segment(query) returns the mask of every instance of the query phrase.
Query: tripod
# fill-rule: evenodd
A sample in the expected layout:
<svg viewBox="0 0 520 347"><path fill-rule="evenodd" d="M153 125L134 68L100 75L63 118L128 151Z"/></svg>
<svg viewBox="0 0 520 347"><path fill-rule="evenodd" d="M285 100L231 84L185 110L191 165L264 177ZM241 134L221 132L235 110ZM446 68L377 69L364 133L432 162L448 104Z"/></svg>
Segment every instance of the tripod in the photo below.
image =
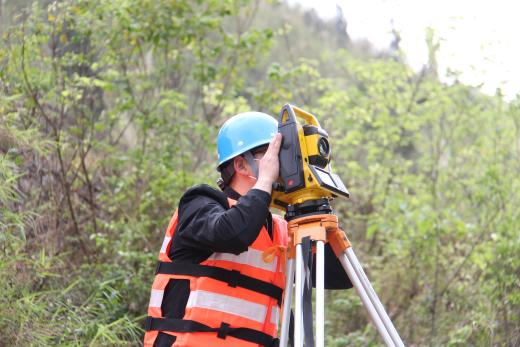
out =
<svg viewBox="0 0 520 347"><path fill-rule="evenodd" d="M288 231L292 241L289 248L286 270L286 281L280 339L280 346L286 347L288 343L291 307L294 281L295 296L294 347L303 347L304 339L307 347L314 346L312 326L312 297L309 293L312 289L309 269L303 266L312 251L309 245L314 242L316 255L316 295L315 299L316 315L316 347L323 347L325 339L324 328L325 315L324 308L324 276L325 272L324 255L324 245L328 242L351 281L368 313L385 344L389 347L405 347L400 337L363 270L344 232L338 226L338 220L326 199L310 200L298 205L289 205L287 211Z"/></svg>

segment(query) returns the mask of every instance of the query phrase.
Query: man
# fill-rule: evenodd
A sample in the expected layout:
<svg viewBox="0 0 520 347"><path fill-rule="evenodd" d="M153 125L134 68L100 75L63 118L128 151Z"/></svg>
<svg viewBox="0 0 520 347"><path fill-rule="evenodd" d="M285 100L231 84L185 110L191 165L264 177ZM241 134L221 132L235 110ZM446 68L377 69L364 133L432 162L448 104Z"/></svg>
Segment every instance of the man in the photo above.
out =
<svg viewBox="0 0 520 347"><path fill-rule="evenodd" d="M190 188L180 199L179 206L170 223L160 252L158 265L150 299L144 344L150 347L177 346L202 347L225 346L232 347L277 346L277 329L285 280L285 250L287 243L287 224L281 217L272 215L269 211L272 186L279 174L278 156L282 138L278 131L277 121L266 113L248 112L236 115L224 123L218 134L217 145L219 159L218 170L221 174L219 185L222 192L207 185L200 185ZM327 262L326 288L347 288L351 286L338 260ZM329 246L326 250L326 260L334 257Z"/></svg>
<svg viewBox="0 0 520 347"><path fill-rule="evenodd" d="M279 175L278 155L282 135L277 133L277 121L269 115L257 112L248 112L231 117L221 128L217 141L222 193L206 185L193 186L181 198L178 209L171 221L160 254L160 261L152 289L145 336L145 346L205 346L270 346L276 344L278 318L285 280L283 250L287 243L286 221L269 213L272 185Z"/></svg>

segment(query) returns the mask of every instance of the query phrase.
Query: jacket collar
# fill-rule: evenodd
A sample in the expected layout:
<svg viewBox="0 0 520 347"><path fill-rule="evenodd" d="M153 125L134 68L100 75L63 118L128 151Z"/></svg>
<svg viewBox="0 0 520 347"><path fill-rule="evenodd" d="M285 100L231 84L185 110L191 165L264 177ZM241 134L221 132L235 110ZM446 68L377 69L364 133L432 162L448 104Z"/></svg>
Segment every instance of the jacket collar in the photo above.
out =
<svg viewBox="0 0 520 347"><path fill-rule="evenodd" d="M240 194L230 187L228 186L226 186L223 191L226 195L229 198L234 200L238 200L241 196Z"/></svg>

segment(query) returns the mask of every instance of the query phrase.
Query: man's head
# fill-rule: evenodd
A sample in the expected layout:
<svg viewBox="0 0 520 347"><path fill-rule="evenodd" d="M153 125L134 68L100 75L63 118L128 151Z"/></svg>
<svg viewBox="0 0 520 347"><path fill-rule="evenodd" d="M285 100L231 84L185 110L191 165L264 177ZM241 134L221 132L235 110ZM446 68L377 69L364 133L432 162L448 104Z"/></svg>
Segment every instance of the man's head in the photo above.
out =
<svg viewBox="0 0 520 347"><path fill-rule="evenodd" d="M237 186L243 190L247 190L254 185L258 176L258 170L257 161L260 160L267 149L269 143L278 130L278 124L276 120L267 114L258 112L241 113L227 120L220 129L217 140L218 157L219 161L217 170L221 173L222 178L220 184L222 189L225 186Z"/></svg>

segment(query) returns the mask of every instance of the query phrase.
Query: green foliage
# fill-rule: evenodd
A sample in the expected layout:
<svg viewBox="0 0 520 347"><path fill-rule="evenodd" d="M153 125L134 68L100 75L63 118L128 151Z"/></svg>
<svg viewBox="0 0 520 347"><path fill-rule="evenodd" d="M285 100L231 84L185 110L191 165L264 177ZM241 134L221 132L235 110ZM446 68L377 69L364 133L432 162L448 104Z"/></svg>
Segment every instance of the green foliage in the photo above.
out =
<svg viewBox="0 0 520 347"><path fill-rule="evenodd" d="M21 13L23 4L5 0L0 16L14 25L0 24L0 276L0 345L139 346L156 256L169 218L185 188L197 183L210 183L216 178L214 141L219 125L232 114L252 109L276 113L287 101L314 112L331 136L334 170L343 177L352 194L351 201L336 201L335 207L375 287L407 345L517 345L520 340L520 240L518 236L520 194L520 99L507 103L500 95L486 96L460 82L449 86L436 80L435 53L438 46L430 32L430 66L416 74L399 60L403 53L374 52L367 44L352 42L333 24L285 5L244 1L104 1L69 0L57 2L35 1ZM327 293L327 346L375 346L381 343L356 295L350 291Z"/></svg>

